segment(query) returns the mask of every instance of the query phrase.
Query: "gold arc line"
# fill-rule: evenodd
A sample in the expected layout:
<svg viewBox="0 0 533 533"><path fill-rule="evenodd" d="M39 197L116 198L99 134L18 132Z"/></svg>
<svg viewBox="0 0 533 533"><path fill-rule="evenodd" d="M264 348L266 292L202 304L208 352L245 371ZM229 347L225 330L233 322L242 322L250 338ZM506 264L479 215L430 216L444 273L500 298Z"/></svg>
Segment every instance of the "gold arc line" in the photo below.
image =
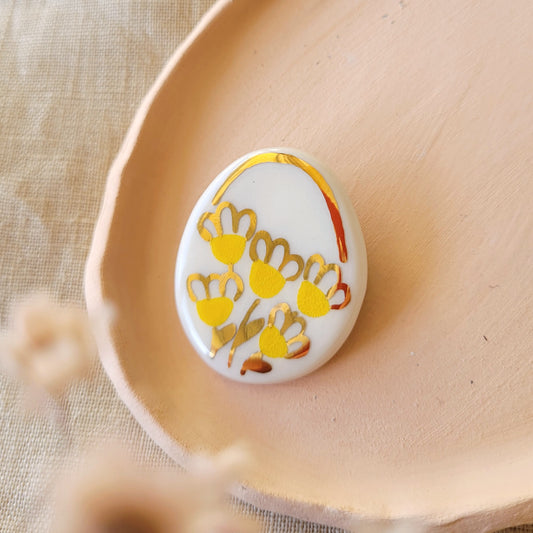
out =
<svg viewBox="0 0 533 533"><path fill-rule="evenodd" d="M336 235L340 261L347 262L347 252L343 227L339 207L332 190L322 175L311 165L296 156L289 154L274 152L267 152L253 156L244 162L228 176L213 198L212 205L217 205L228 188L244 171L258 164L272 162L293 165L305 171L320 189L326 201L329 210Z"/></svg>

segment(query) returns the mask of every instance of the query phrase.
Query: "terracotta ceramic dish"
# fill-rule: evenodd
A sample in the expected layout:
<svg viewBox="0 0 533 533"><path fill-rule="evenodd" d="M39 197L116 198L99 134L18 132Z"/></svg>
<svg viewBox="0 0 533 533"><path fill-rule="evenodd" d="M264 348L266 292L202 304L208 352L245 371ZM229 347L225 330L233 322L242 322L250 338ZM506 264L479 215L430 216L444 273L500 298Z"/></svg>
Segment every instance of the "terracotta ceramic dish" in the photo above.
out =
<svg viewBox="0 0 533 533"><path fill-rule="evenodd" d="M236 441L248 441L258 461L237 495L259 506L315 521L347 527L413 518L438 531L484 531L533 520L533 289L533 32L533 4L529 1L375 1L243 0L219 2L172 58L142 104L110 174L87 268L86 295L90 312L106 299L118 306L119 321L100 346L103 363L120 395L149 434L179 463L193 453L219 450ZM366 239L369 263L369 288L356 326L343 348L327 365L305 378L280 385L257 387L233 383L212 372L193 351L181 329L174 304L173 276L180 237L190 211L205 187L229 162L254 149L279 145L299 148L316 155L338 174L356 207Z"/></svg>

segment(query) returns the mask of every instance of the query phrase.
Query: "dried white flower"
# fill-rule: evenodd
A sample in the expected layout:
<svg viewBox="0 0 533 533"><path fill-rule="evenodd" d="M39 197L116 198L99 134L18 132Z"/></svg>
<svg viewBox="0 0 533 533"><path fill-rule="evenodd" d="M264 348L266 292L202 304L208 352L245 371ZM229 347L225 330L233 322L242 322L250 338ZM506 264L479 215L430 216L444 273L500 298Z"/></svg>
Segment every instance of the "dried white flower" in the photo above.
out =
<svg viewBox="0 0 533 533"><path fill-rule="evenodd" d="M222 533L253 531L250 524L230 514L227 508L226 492L236 481L242 477L250 460L249 452L244 446L236 445L225 450L213 457L196 456L191 459L188 465L189 474L187 483L188 487L190 513L187 522L187 533L203 533L207 532Z"/></svg>
<svg viewBox="0 0 533 533"><path fill-rule="evenodd" d="M87 462L86 467L80 475L64 480L59 489L56 518L52 531L56 533L115 533L247 533L252 531L250 524L233 515L227 507L224 492L228 487L235 463L229 469L225 456L203 462L202 467L187 474L168 470L146 471L135 465L125 450L115 450L98 456Z"/></svg>
<svg viewBox="0 0 533 533"><path fill-rule="evenodd" d="M12 313L10 329L4 334L0 348L0 353L4 369L12 375L20 379L35 393L46 393L55 397L59 396L70 383L84 377L88 372L95 357L96 349L89 320L85 311L75 306L62 306L54 303L44 294L24 300L15 306Z"/></svg>

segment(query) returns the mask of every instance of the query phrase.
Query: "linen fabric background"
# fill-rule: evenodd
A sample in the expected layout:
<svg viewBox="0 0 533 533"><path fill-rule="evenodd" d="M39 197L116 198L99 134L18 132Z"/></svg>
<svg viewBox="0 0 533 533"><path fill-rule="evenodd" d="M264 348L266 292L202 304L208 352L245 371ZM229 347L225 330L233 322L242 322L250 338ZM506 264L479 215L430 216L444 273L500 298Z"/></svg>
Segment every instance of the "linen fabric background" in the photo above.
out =
<svg viewBox="0 0 533 533"><path fill-rule="evenodd" d="M0 9L0 319L5 326L11 304L19 296L46 288L60 301L83 304L83 271L104 189L107 172L141 100L169 56L214 0L1 0ZM26 414L23 408L23 394L18 384L0 377L0 413L2 424L0 435L0 531L47 531L51 516L50 491L58 471L78 469L81 455L94 441L104 445L118 439L130 443L136 459L147 465L171 465L171 461L144 433L118 398L99 364L94 367L92 380L72 388L61 404L62 424L56 424L43 414ZM234 511L258 519L265 531L326 533L338 530L255 509L233 499ZM533 532L533 526L525 526L508 531Z"/></svg>

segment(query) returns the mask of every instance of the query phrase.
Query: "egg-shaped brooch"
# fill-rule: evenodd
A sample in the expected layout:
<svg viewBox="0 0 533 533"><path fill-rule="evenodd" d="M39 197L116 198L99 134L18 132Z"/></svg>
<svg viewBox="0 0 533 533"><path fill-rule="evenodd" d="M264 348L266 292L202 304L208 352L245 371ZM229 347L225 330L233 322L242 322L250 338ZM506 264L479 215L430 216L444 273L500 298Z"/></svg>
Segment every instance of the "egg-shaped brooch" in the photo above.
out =
<svg viewBox="0 0 533 533"><path fill-rule="evenodd" d="M252 152L232 163L212 181L193 208L180 242L175 271L175 296L178 313L183 327L196 352L213 369L224 376L240 382L268 384L291 380L312 372L326 362L337 352L352 330L362 304L367 282L367 262L363 235L350 198L330 171L310 156L293 149L277 148Z"/></svg>

